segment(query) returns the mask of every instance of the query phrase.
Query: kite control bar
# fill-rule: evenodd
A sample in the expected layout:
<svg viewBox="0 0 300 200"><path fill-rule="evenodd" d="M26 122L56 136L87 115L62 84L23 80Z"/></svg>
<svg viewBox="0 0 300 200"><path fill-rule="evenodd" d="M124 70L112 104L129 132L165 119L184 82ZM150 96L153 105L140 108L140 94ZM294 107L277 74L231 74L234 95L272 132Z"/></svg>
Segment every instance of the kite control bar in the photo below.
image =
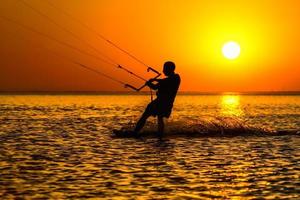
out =
<svg viewBox="0 0 300 200"><path fill-rule="evenodd" d="M130 88L136 91L140 91L141 90L145 87L147 86L146 82L145 84L138 88L135 87L129 84L125 84L124 87L126 88ZM158 77L162 74L160 73L156 70L151 67L148 67L147 70L147 72L150 72L151 71L155 73L156 75L153 79L159 78Z"/></svg>

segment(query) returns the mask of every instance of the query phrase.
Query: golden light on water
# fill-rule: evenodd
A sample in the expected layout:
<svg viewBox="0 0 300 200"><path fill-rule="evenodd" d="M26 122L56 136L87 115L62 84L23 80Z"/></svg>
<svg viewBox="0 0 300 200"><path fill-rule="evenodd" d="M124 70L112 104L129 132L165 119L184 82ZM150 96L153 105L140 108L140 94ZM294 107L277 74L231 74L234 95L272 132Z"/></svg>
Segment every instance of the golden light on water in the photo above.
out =
<svg viewBox="0 0 300 200"><path fill-rule="evenodd" d="M241 116L243 113L242 109L240 107L240 97L237 95L223 95L221 99L221 113L226 116Z"/></svg>

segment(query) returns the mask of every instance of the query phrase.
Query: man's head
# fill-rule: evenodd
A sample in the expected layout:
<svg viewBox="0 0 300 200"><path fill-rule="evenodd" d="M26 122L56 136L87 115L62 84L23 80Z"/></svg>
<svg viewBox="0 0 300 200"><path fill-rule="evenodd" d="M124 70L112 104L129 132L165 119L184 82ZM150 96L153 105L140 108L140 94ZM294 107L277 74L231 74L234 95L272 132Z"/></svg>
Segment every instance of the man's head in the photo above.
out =
<svg viewBox="0 0 300 200"><path fill-rule="evenodd" d="M170 76L170 75L174 74L175 68L175 63L171 61L167 61L166 63L165 61L163 68L163 72L166 76Z"/></svg>

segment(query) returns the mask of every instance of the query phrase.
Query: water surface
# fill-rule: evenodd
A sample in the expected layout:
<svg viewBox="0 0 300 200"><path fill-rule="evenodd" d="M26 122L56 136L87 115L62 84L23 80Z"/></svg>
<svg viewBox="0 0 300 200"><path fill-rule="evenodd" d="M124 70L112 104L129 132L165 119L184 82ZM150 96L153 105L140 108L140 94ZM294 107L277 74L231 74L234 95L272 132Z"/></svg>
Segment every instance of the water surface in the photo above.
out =
<svg viewBox="0 0 300 200"><path fill-rule="evenodd" d="M160 144L156 138L132 139L111 139L111 130L122 127L135 122L149 101L149 96L121 95L61 95L51 96L37 95L9 96L0 96L0 193L2 199L25 198L51 198L55 199L86 198L142 198L157 199L170 198L187 199L191 198L248 199L261 198L300 199L300 194L300 137L296 135L258 137L254 136L224 137L170 137ZM172 116L167 123L168 128L173 125L184 132L189 122L208 120L214 122L229 118L236 122L271 130L300 130L300 96L228 95L182 95L177 98ZM147 127L155 129L153 118Z"/></svg>

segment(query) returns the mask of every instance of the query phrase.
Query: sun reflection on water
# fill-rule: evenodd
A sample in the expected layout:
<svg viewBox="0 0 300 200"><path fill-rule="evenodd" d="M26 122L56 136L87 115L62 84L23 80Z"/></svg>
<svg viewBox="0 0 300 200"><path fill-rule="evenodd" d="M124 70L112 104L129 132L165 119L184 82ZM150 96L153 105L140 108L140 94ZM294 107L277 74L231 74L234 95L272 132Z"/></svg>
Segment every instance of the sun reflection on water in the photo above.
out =
<svg viewBox="0 0 300 200"><path fill-rule="evenodd" d="M236 95L225 95L221 97L221 101L220 105L221 109L221 114L225 116L233 116L231 117L238 116L242 116L243 114L243 112L240 105L240 96Z"/></svg>

